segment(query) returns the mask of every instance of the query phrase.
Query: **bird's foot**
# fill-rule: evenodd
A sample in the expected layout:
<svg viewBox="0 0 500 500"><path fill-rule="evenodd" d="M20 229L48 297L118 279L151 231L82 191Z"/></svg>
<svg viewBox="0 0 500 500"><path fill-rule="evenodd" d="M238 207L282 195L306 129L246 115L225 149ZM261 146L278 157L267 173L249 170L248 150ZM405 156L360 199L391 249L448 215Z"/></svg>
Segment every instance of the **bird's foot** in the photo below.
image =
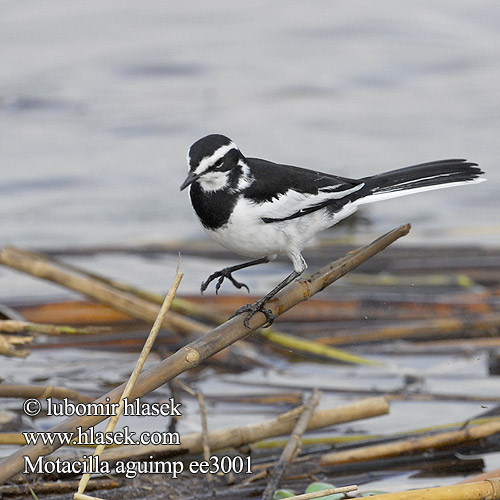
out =
<svg viewBox="0 0 500 500"><path fill-rule="evenodd" d="M225 279L229 279L234 286L239 289L246 288L249 293L250 291L247 285L243 283L239 282L233 278L232 274L233 268L228 267L214 273L209 276L201 285L201 294L205 291L210 283L214 280L218 278L215 288L216 295L217 294L224 280Z"/></svg>
<svg viewBox="0 0 500 500"><path fill-rule="evenodd" d="M262 298L254 303L245 305L241 307L232 314L229 318L230 319L240 314L244 313L248 313L244 321L244 325L248 328L250 328L249 323L250 319L258 312L262 312L266 317L266 323L261 327L263 328L271 326L274 320L274 315L270 309L264 308L267 301L267 297Z"/></svg>

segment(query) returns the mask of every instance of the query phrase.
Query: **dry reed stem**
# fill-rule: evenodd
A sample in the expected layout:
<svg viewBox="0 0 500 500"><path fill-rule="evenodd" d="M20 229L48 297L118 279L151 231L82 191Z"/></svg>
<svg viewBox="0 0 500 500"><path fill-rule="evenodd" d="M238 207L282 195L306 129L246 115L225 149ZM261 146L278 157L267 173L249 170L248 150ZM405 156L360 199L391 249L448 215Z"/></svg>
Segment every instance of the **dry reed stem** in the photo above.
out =
<svg viewBox="0 0 500 500"><path fill-rule="evenodd" d="M288 464L293 460L302 447L301 439L309 424L315 409L319 403L322 394L319 390L314 389L305 404L292 432L275 468L270 472L270 476L263 494L263 500L272 500L275 489L276 490Z"/></svg>
<svg viewBox="0 0 500 500"><path fill-rule="evenodd" d="M60 399L66 398L81 403L89 403L93 401L93 397L83 395L74 390L63 387L30 385L8 384L1 383L0 386L0 397L11 398L22 398L26 399L31 398L44 399L50 397Z"/></svg>
<svg viewBox="0 0 500 500"><path fill-rule="evenodd" d="M431 335L441 338L457 337L462 332L466 332L468 337L478 337L489 335L500 327L500 313L487 313L478 318L467 318L463 319L454 317L399 322L398 324L375 328L369 330L363 329L363 331L354 335L350 332L346 331L336 332L336 336L322 337L315 339L318 343L326 345L338 345L386 341L397 339L408 339L417 340L420 338L427 338Z"/></svg>
<svg viewBox="0 0 500 500"><path fill-rule="evenodd" d="M343 350L331 347L315 340L306 339L295 335L287 334L270 329L260 330L258 333L268 341L292 351L300 353L307 353L316 356L333 359L344 362L369 365L383 366L383 363L372 360L368 358L355 355Z"/></svg>
<svg viewBox="0 0 500 500"><path fill-rule="evenodd" d="M125 401L130 395L153 345L168 312L173 299L183 276L178 267L174 282L164 301L148 336L132 373L120 397L119 404L115 414L111 417L104 431L105 434L111 433L114 429L123 411L125 405ZM81 478L78 489L78 494L83 494L90 478L90 473L85 473ZM93 456L100 456L105 448L105 444L101 444L96 447Z"/></svg>
<svg viewBox="0 0 500 500"><path fill-rule="evenodd" d="M421 452L429 449L447 447L487 437L493 434L500 432L500 422L490 422L485 424L481 424L471 428L467 428L463 430L448 432L430 436L418 438L414 438L381 445L375 445L349 450L329 453L322 456L319 463L324 466L335 465L390 457L400 455L404 453Z"/></svg>
<svg viewBox="0 0 500 500"><path fill-rule="evenodd" d="M272 437L290 434L293 430L296 420L300 415L300 411L294 411L285 413L279 417L244 426L216 430L208 433L209 444L212 451L216 451L231 448L236 448ZM317 411L312 416L306 429L311 430L386 414L390 411L385 398L378 397L376 398L368 398L339 407ZM133 457L144 457L157 454L161 455L174 453L185 454L197 454L203 451L202 433L195 433L182 436L182 445L145 445L125 446L107 450L103 453L102 458L109 461L123 460Z"/></svg>
<svg viewBox="0 0 500 500"><path fill-rule="evenodd" d="M111 286L71 271L67 271L55 265L45 258L13 247L6 247L0 251L0 263L40 278L60 284L70 289L74 290L125 313L149 323L154 322L158 314L159 306L146 300L116 289ZM165 327L181 333L205 333L210 329L198 322L173 312L170 312L163 325Z"/></svg>
<svg viewBox="0 0 500 500"><path fill-rule="evenodd" d="M90 281L96 281L108 285L113 288L130 294L156 304L161 305L164 299L163 295L135 287L114 278L110 278L87 270L79 266L58 260L43 253L24 250L16 248L16 252L30 258L37 260L41 259L57 267L88 277ZM198 316L208 320L216 324L222 323L226 321L226 317L217 311L207 308L185 299L175 297L171 305L170 310L188 316Z"/></svg>
<svg viewBox="0 0 500 500"><path fill-rule="evenodd" d="M122 312L126 312L140 319L148 318L151 313L150 308L144 309L144 303L161 304L163 299L161 295L134 287L113 278L109 278L86 270L80 267L50 258L43 254L12 247L7 247L3 260L0 252L0 262L37 276L45 278L67 286L77 278L77 288L73 288ZM368 359L351 354L345 351L329 347L307 339L300 338L277 331L273 328L269 328L265 331L259 331L268 341L295 352L315 355L339 361L363 364L378 364ZM193 315L204 319L215 324L223 324L226 320L225 315L206 307L188 300L175 297L170 309L180 315L168 315L173 321L172 328L176 327L181 333L186 333L191 320L195 328L191 331L206 332L208 328L185 317L186 322L180 323L184 315ZM138 314L130 310L123 309L122 302L127 297L138 297L136 306L139 310ZM109 291L116 290L116 296L109 293L103 294L103 287ZM40 275L43 262L44 276ZM16 260L16 264L11 263L13 255ZM115 306L110 302L118 298ZM99 290L98 294L94 293L94 289Z"/></svg>
<svg viewBox="0 0 500 500"><path fill-rule="evenodd" d="M3 432L1 433L0 434L0 445L23 445L27 442L26 441L23 434L21 432L17 433L13 433Z"/></svg>
<svg viewBox="0 0 500 500"><path fill-rule="evenodd" d="M150 392L187 370L195 367L202 361L249 334L254 330L264 325L267 320L263 314L257 313L250 319L250 329L244 326L242 315L235 317L185 346L140 376L131 395L132 400ZM291 284L276 296L268 305L274 315L278 316L298 303L306 300L384 249L392 243L409 232L411 226L407 224L391 231L369 244L354 251L326 266L308 278ZM7 457L0 464L0 485L22 470L24 465L24 456L28 456L32 462L42 455L48 455L61 446L60 442L49 445L38 444L26 446ZM66 419L49 430L49 432L74 432L77 427L82 427L82 431L101 422L104 417L96 415L89 415L81 417L75 416ZM123 390L123 384L97 399L96 403L117 402ZM5 262L5 251L0 254L0 262Z"/></svg>
<svg viewBox="0 0 500 500"><path fill-rule="evenodd" d="M500 478L494 478L488 480L472 483L447 486L414 490L376 495L370 498L385 500L500 500Z"/></svg>
<svg viewBox="0 0 500 500"><path fill-rule="evenodd" d="M0 332L14 333L19 332L34 332L49 335L56 335L69 334L73 335L90 334L94 334L109 330L107 327L87 327L79 328L63 325L59 325L36 323L14 320L0 320Z"/></svg>

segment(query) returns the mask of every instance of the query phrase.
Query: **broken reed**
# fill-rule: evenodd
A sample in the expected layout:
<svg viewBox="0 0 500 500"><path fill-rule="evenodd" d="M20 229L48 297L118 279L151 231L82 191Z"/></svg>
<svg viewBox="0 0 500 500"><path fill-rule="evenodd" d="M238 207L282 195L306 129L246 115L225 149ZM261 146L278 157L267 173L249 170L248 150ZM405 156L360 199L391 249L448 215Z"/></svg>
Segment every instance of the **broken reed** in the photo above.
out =
<svg viewBox="0 0 500 500"><path fill-rule="evenodd" d="M250 328L246 328L240 315L210 331L198 339L183 347L151 369L141 374L130 396L131 400L145 395L187 370L196 367L199 363L233 343L247 336L254 330L264 325L267 320L263 314L258 313L250 319ZM409 232L410 228L409 224L391 231L369 244L352 252L326 266L308 278L292 283L273 299L268 305L274 315L279 316L298 303L306 300L384 249L392 243ZM28 456L33 463L39 456L51 454L61 443L49 445L37 444L24 447L3 460L0 464L0 484L23 470L24 457ZM66 419L49 430L49 432L72 432L78 427L82 427L82 431L103 421L103 416L92 416L78 417L74 416ZM96 402L105 402L109 397L109 403L118 401L124 389L124 384L100 397ZM3 250L0 254L0 263L9 260L8 250ZM9 264L15 267L16 260L14 257ZM154 304L146 303L155 308L155 318L158 308Z"/></svg>

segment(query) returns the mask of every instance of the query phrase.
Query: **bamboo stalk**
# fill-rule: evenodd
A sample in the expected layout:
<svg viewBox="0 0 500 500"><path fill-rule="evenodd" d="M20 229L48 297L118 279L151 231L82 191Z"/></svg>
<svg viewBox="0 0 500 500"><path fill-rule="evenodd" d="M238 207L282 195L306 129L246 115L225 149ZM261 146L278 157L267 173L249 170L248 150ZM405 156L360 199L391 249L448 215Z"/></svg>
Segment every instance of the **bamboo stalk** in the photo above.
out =
<svg viewBox="0 0 500 500"><path fill-rule="evenodd" d="M263 495L263 500L272 500L273 495L284 473L287 466L294 458L300 450L302 446L301 442L302 436L306 430L312 417L314 410L319 403L321 396L321 392L315 389L307 400L284 449L276 466L271 472L270 476Z"/></svg>
<svg viewBox="0 0 500 500"><path fill-rule="evenodd" d="M241 315L232 319L185 346L140 376L131 395L132 400L150 392L188 369L196 367L200 362L240 339L245 337L254 330L264 325L267 320L264 314L257 313L250 320L250 328L245 327ZM405 225L387 233L371 243L326 266L308 278L291 284L283 290L268 305L274 315L278 316L298 303L306 300L384 249L392 243L409 232L411 225ZM60 443L45 445L39 443L24 447L4 459L0 464L0 484L22 470L26 455L32 461L43 455L48 455L61 446ZM72 432L79 426L84 430L101 422L104 417L91 415L82 417L72 416L51 428L50 432ZM112 404L118 400L125 386L121 385L95 401L105 403L107 397Z"/></svg>
<svg viewBox="0 0 500 500"><path fill-rule="evenodd" d="M396 456L405 453L412 453L425 451L432 448L437 448L448 447L479 439L484 438L500 431L500 422L491 422L457 431L447 432L425 437L408 439L380 445L372 445L349 450L329 453L322 456L319 463L324 466L329 466L355 462L371 460Z"/></svg>
<svg viewBox="0 0 500 500"><path fill-rule="evenodd" d="M500 500L500 478L493 478L483 481L465 484L413 490L401 492L376 495L370 498L385 500Z"/></svg>

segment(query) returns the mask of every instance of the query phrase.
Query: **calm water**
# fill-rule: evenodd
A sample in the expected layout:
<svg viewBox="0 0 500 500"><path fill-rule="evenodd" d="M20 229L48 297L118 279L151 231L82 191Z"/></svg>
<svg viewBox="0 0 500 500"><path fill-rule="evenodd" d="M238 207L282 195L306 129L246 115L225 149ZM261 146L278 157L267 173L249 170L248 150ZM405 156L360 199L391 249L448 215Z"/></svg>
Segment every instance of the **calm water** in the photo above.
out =
<svg viewBox="0 0 500 500"><path fill-rule="evenodd" d="M120 244L188 238L202 236L186 197L178 188L185 175L185 153L190 144L205 133L222 132L235 139L244 153L351 176L363 176L387 169L443 157L466 157L479 162L488 173L489 183L386 202L364 212L377 232L411 220L414 224L413 241L497 244L500 240L497 196L500 119L500 4L491 0L424 2L403 5L391 0L376 2L321 1L233 2L98 1L78 2L57 0L43 6L22 2L3 2L0 23L0 152L2 175L0 179L0 243L46 247L108 243Z"/></svg>
<svg viewBox="0 0 500 500"><path fill-rule="evenodd" d="M414 225L407 243L500 244L499 204L500 70L500 3L486 0L466 1L449 0L403 3L392 0L374 2L324 1L183 2L112 0L106 2L57 0L47 3L3 2L0 20L0 213L0 243L41 248L101 244L131 244L203 237L185 194L177 189L186 175L185 154L191 142L210 132L230 135L246 154L355 177L438 158L463 157L479 162L487 172L489 183L399 199L372 206L362 214L373 224L360 229L373 235L409 221ZM3 377L12 382L66 383L78 389L80 381L92 378L97 365L109 366L102 379L126 377L96 354L37 352L25 360L6 360ZM155 290L169 288L177 257L167 256L155 262L128 256L109 255L98 258L77 259L79 264ZM436 403L416 412L411 403L394 403L389 417L361 423L358 428L374 433L470 418L481 411L480 404ZM312 387L317 380L357 378L361 387L374 377L364 369L298 364L268 375L272 380L306 378ZM1 269L0 300L29 295L55 295L60 289ZM428 378L429 385L450 392L456 387L456 372L450 378L445 370L454 360L435 359L425 368L422 359L412 359L406 364ZM214 262L187 257L184 261L186 276L181 291L194 293ZM484 358L470 359L460 389L467 380L477 390L479 383L486 396L497 392L498 380L486 384ZM73 368L76 358L92 373L70 373L62 366L60 381L51 364L67 354ZM211 425L231 426L231 410L210 410ZM207 393L241 389L209 377L202 388ZM263 292L289 271L279 265L267 271ZM383 371L377 384L390 389L394 373ZM123 355L122 362L132 367L134 356ZM499 457L490 455L490 468L498 467ZM252 378L266 381L266 374L252 373ZM404 481L396 490L419 485Z"/></svg>

